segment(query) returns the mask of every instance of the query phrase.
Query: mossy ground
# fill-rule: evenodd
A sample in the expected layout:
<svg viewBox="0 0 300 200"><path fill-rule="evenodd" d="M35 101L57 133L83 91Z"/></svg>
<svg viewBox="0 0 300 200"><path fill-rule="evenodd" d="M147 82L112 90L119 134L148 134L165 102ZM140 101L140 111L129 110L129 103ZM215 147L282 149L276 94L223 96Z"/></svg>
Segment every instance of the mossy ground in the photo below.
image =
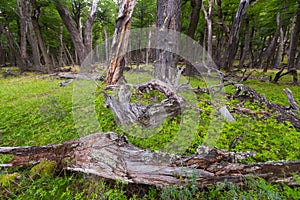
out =
<svg viewBox="0 0 300 200"><path fill-rule="evenodd" d="M65 172L58 172L52 176L46 176L44 172L48 165L38 170L33 169L0 169L0 199L130 199L136 199L140 198L149 199L189 199L193 198L212 199L258 199L300 199L300 189L281 185L270 185L261 180L249 182L247 188L242 188L228 184L202 191L192 187L182 189L170 188L140 188L141 191L130 192L134 187L121 183L113 183L100 179L80 174L69 174ZM73 83L65 87L59 87L59 80L48 78L38 78L34 73L26 76L22 75L16 77L0 78L0 146L20 146L52 144L80 137L80 133L78 133L73 119L72 106ZM235 138L240 137L239 141L230 151L256 151L257 155L245 162L253 162L273 160L300 160L300 132L294 129L290 123L280 124L273 117L266 119L259 115L255 116L233 114L237 122L226 123L216 144L219 148L228 149ZM166 121L157 133L147 138L143 138L127 135L131 142L143 148L160 149L170 142L177 133L181 119L177 117ZM290 85L290 77L286 77L278 84L255 81L247 81L246 83L264 95L272 102L288 105L287 100L282 90L287 87L291 89L296 100L300 103L300 93L299 86ZM197 106L207 112L201 113L196 135L185 153L188 154L193 153L202 142L209 125L210 115L212 108L208 102L211 96L199 93ZM127 134L115 124L113 115L110 110L104 107L104 97L100 92L102 88L96 90L95 106L100 126L98 130L107 131L113 131L123 134ZM255 103L246 102L245 106L257 112L264 108ZM232 100L226 103L230 110L240 102ZM0 163L8 162L12 157L9 156L0 156ZM194 79L190 81L194 87L198 85L203 86L203 82ZM151 93L145 96L145 103L151 102L152 95L159 95ZM225 92L232 93L234 89L229 87ZM138 101L143 100L137 95L133 100Z"/></svg>

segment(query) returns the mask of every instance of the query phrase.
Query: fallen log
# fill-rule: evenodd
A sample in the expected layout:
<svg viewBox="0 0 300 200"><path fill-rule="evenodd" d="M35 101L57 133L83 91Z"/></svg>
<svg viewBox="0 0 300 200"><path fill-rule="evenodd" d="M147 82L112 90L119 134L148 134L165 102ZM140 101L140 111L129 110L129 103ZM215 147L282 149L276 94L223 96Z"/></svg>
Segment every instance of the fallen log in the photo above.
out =
<svg viewBox="0 0 300 200"><path fill-rule="evenodd" d="M290 106L288 107L271 102L264 96L258 93L252 88L246 85L240 84L235 84L236 88L236 90L232 97L235 98L245 101L247 100L252 102L255 101L265 106L269 109L275 111L277 115L277 120L282 123L288 121L297 129L300 130L300 121L299 117L297 113L298 111L299 113L299 107L294 98L292 95L292 93L288 88L284 90L287 96Z"/></svg>
<svg viewBox="0 0 300 200"><path fill-rule="evenodd" d="M73 79L90 80L96 80L103 81L104 79L104 77L102 76L100 76L96 74L92 74L76 73L53 73L55 74L51 74L48 76L52 78L69 79Z"/></svg>
<svg viewBox="0 0 300 200"><path fill-rule="evenodd" d="M197 186L201 188L216 184L225 181L239 184L243 184L248 177L261 177L272 183L285 183L289 185L300 185L294 178L295 174L300 176L300 161L286 161L246 164L240 164L235 161L254 155L254 153L235 153L215 148L200 150L196 154L189 156L178 156L157 151L144 150L133 145L127 141L126 137L112 132L107 133L96 133L88 136L54 145L27 147L0 147L0 154L13 154L14 156L11 162L6 164L1 165L2 167L27 166L33 165L40 162L44 159L56 162L58 169L62 169L86 173L113 180L119 180L131 183L144 184L158 186L166 186L173 185L182 186L188 183L190 178L196 176Z"/></svg>
<svg viewBox="0 0 300 200"><path fill-rule="evenodd" d="M149 81L149 82L133 86L129 85L130 84L118 86L119 90L118 95L114 96L109 96L107 93L103 92L105 99L105 103L106 107L111 109L116 119L118 124L128 126L136 123L144 127L156 127L169 116L175 116L181 113L182 109L186 106L185 100L177 94L177 90L175 87L156 79ZM165 96L165 99L159 103L146 105L143 105L139 102L131 103L130 101L132 95L129 88L134 87L134 89L140 93L147 93L150 91L155 90L161 93ZM112 86L113 89L117 86Z"/></svg>

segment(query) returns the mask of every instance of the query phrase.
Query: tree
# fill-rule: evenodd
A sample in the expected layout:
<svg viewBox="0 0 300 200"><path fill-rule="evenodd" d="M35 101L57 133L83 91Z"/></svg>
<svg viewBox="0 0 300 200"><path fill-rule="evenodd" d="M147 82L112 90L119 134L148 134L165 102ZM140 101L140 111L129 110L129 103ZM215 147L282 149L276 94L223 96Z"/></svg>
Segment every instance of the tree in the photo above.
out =
<svg viewBox="0 0 300 200"><path fill-rule="evenodd" d="M180 21L181 1L179 0L157 0L157 23L156 25L158 29L162 29L166 30L169 29L175 31L180 31ZM178 56L173 53L161 50L156 50L156 60L154 66L154 74L155 78L173 85L176 77L177 68ZM173 45L178 45L176 38L172 38Z"/></svg>
<svg viewBox="0 0 300 200"><path fill-rule="evenodd" d="M131 20L133 11L136 4L136 0L121 0L119 3L119 10L118 17L116 22L116 26L112 43L112 55L110 61L109 67L105 81L106 84L116 84L122 75L122 71L125 65L125 61L124 58L126 53L128 42L129 32L131 24Z"/></svg>
<svg viewBox="0 0 300 200"><path fill-rule="evenodd" d="M55 4L56 8L60 15L62 20L71 36L75 50L76 51L79 63L80 64L82 63L88 54L92 49L92 38L91 36L92 26L96 16L97 7L99 0L93 0L90 9L87 19L85 23L84 32L84 34L82 35L80 23L80 18L76 17L74 18L78 20L77 23L74 20L71 15L67 8L62 1L58 0L55 0Z"/></svg>
<svg viewBox="0 0 300 200"><path fill-rule="evenodd" d="M233 63L236 53L239 40L240 29L242 24L242 21L246 14L248 6L249 6L249 0L240 0L240 4L239 5L231 27L228 43L227 43L225 52L223 57L223 61L222 68L228 71L230 71L233 65Z"/></svg>

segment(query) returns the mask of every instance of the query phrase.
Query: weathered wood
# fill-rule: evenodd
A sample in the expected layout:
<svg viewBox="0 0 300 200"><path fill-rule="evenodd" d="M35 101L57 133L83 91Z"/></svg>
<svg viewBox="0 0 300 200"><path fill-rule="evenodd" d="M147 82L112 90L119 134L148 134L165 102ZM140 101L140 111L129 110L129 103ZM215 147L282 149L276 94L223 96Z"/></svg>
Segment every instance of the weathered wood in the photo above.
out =
<svg viewBox="0 0 300 200"><path fill-rule="evenodd" d="M129 36L129 32L131 24L131 20L134 8L136 4L136 0L123 0L119 2L119 8L118 17L116 22L116 26L112 43L112 49L109 67L109 69L106 76L105 83L114 85L118 82L122 75L122 71L125 66L125 60L124 60L128 44Z"/></svg>
<svg viewBox="0 0 300 200"><path fill-rule="evenodd" d="M38 163L43 159L47 159L56 162L58 169L63 169L82 172L98 176L109 179L125 181L125 182L143 184L158 186L167 185L184 185L190 177L196 177L197 187L205 187L221 182L227 181L240 184L248 177L262 177L271 182L277 183L280 182L292 185L300 185L293 179L293 173L300 175L300 161L255 163L256 164L242 164L236 163L236 161L253 155L253 153L235 153L215 148L209 149L190 156L177 156L160 152L141 149L129 143L125 137L112 132L106 133L97 133L81 138L54 145L30 147L0 147L0 154L14 154L13 162L2 165L2 167L21 166L28 166Z"/></svg>
<svg viewBox="0 0 300 200"><path fill-rule="evenodd" d="M295 100L293 96L292 91L288 88L286 88L282 91L284 91L288 99L290 105L292 109L297 110L295 111L300 111L300 107L299 106Z"/></svg>
<svg viewBox="0 0 300 200"><path fill-rule="evenodd" d="M248 86L241 84L235 84L236 88L236 92L232 95L233 98L237 98L243 100L247 100L259 102L260 104L265 105L268 109L273 110L276 112L278 121L281 122L289 121L295 128L300 129L300 120L298 115L296 114L291 110L282 105L281 105L268 101L266 97L261 95L258 93L253 89ZM298 111L299 107L292 96L292 94L288 92L290 90L286 88L285 92L287 95L288 99L291 104L290 108L291 107L297 111Z"/></svg>
<svg viewBox="0 0 300 200"><path fill-rule="evenodd" d="M94 74L75 73L56 73L54 74L53 74L48 75L52 78L70 79L74 79L91 80L104 80L104 78L105 77Z"/></svg>
<svg viewBox="0 0 300 200"><path fill-rule="evenodd" d="M134 86L135 90L141 93L146 93L152 90L156 90L162 93L166 98L162 102L155 104L143 105L139 102L135 103L130 103L131 95L130 88L132 87L129 85L122 85L117 96L111 97L104 93L105 99L106 107L110 108L114 114L117 122L123 125L129 125L137 123L144 127L156 127L169 116L174 116L178 115L185 106L185 100L176 93L176 88L171 85L156 79L149 81L149 82Z"/></svg>

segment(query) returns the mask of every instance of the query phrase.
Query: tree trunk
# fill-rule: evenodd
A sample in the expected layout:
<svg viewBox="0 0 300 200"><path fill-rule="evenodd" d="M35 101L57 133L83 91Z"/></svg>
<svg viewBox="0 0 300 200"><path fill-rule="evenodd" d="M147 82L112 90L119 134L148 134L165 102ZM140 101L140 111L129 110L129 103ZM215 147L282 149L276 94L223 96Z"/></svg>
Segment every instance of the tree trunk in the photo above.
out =
<svg viewBox="0 0 300 200"><path fill-rule="evenodd" d="M122 0L119 5L119 11L115 29L114 36L112 43L112 51L110 63L108 71L105 82L106 84L110 84L115 85L118 81L122 75L122 71L125 64L125 60L124 59L126 52L128 44L129 32L131 24L131 20L133 11L136 4L136 0Z"/></svg>
<svg viewBox="0 0 300 200"><path fill-rule="evenodd" d="M189 156L177 156L157 151L155 152L138 148L127 141L126 137L112 132L107 133L97 133L88 136L54 145L29 147L0 147L0 154L11 154L15 156L10 163L1 164L1 167L27 166L39 163L44 159L55 162L58 169L63 169L90 174L109 179L138 184L143 184L157 186L187 186L194 177L196 182L196 187L203 188L220 183L231 182L242 186L247 178L256 178L261 177L272 183L284 183L288 185L300 186L295 177L300 175L300 161L286 161L246 164L239 164L238 161L254 155L256 153L236 153L214 148L202 151L201 147L196 154Z"/></svg>
<svg viewBox="0 0 300 200"><path fill-rule="evenodd" d="M249 31L250 27L249 23L250 25L249 19L246 19L245 26L245 36L244 45L242 53L239 64L239 68L242 68L246 59L247 59L247 55L249 54L250 38L250 34Z"/></svg>
<svg viewBox="0 0 300 200"><path fill-rule="evenodd" d="M55 5L68 31L69 32L72 39L73 44L78 57L78 61L80 65L84 60L87 54L87 51L83 42L82 36L76 26L69 12L65 6L58 0L56 0L55 3Z"/></svg>
<svg viewBox="0 0 300 200"><path fill-rule="evenodd" d="M24 59L22 60L27 61L23 63L27 65L21 66L19 66L21 70L25 70L28 69L29 66L27 66L28 60L29 62L27 55L27 43L26 36L28 29L26 21L26 17L24 11L24 4L21 0L17 0L18 9L18 13L20 18L19 25L20 25L19 29L20 33L20 51L21 59Z"/></svg>
<svg viewBox="0 0 300 200"><path fill-rule="evenodd" d="M288 63L288 72L292 74L293 78L293 82L296 83L298 82L298 78L296 66L297 65L297 61L296 57L297 49L299 43L300 27L300 2L298 2L298 7L296 15L296 21L294 25L294 29L291 37L290 44L290 49Z"/></svg>
<svg viewBox="0 0 300 200"><path fill-rule="evenodd" d="M278 82L280 78L288 74L291 74L293 77L293 82L296 83L298 82L297 66L299 59L299 54L297 59L297 56L296 58L297 51L297 47L299 42L300 28L300 3L298 3L298 7L296 15L296 21L294 25L294 28L291 34L290 47L289 51L289 55L287 67L288 67L288 71L284 73L282 73L285 67L283 67L277 72L273 81L276 82Z"/></svg>
<svg viewBox="0 0 300 200"><path fill-rule="evenodd" d="M266 50L262 56L258 67L261 69L262 68L263 68L264 63L266 59L269 59L270 55L271 57L272 52L274 49L276 45L278 38L278 37L280 33L281 26L280 17L280 13L277 13L276 19L277 25L276 32L275 32L271 41ZM268 67L267 63L266 66L264 68L264 72L267 72Z"/></svg>
<svg viewBox="0 0 300 200"><path fill-rule="evenodd" d="M280 28L280 39L277 50L276 56L274 62L274 66L275 68L279 68L280 66L280 65L282 58L284 50L284 31L282 25Z"/></svg>
<svg viewBox="0 0 300 200"><path fill-rule="evenodd" d="M190 3L192 10L190 14L189 23L187 34L187 35L193 39L194 39L196 30L198 25L200 13L202 2L202 0L191 0L191 3Z"/></svg>
<svg viewBox="0 0 300 200"><path fill-rule="evenodd" d="M93 0L92 3L88 17L88 18L85 24L84 31L84 44L87 52L85 53L88 53L92 51L92 26L94 22L96 15L97 7L99 0Z"/></svg>
<svg viewBox="0 0 300 200"><path fill-rule="evenodd" d="M249 0L240 0L240 3L238 7L237 12L231 27L230 35L223 58L223 63L222 68L226 70L226 71L230 71L233 66L233 64L235 57L239 41L240 27L241 29L242 21L243 19L246 14L249 4Z"/></svg>
<svg viewBox="0 0 300 200"><path fill-rule="evenodd" d="M9 48L12 53L12 55L15 59L16 63L16 65L19 69L23 70L27 69L27 60L24 60L21 55L20 49L16 42L12 40L9 33L4 26L0 23L0 30L4 36L8 44Z"/></svg>
<svg viewBox="0 0 300 200"><path fill-rule="evenodd" d="M109 44L107 32L106 28L104 28L104 33L105 47L105 62L107 65L108 67L109 65L109 57L110 59L109 50Z"/></svg>
<svg viewBox="0 0 300 200"><path fill-rule="evenodd" d="M202 10L204 14L206 20L207 26L207 50L208 54L212 57L213 56L212 53L212 0L209 0L209 4L208 9L207 11L202 1Z"/></svg>
<svg viewBox="0 0 300 200"><path fill-rule="evenodd" d="M63 59L63 51L64 47L63 40L63 26L60 27L59 42L60 44L59 49L58 64L60 68L64 66Z"/></svg>
<svg viewBox="0 0 300 200"><path fill-rule="evenodd" d="M191 5L192 10L190 14L189 23L187 34L187 35L193 39L195 39L195 33L198 25L200 14L201 7L202 3L202 0L191 0L190 7ZM189 76L191 76L194 68L193 67L190 63L186 63L186 74Z"/></svg>
<svg viewBox="0 0 300 200"><path fill-rule="evenodd" d="M31 47L32 57L31 55L33 62L33 70L38 71L42 70L41 69L40 54L37 37L35 32L34 29L31 18L31 14L30 1L28 0L23 0L23 5L24 3L23 10L23 14L25 15L26 23L28 28L27 35L28 40Z"/></svg>
<svg viewBox="0 0 300 200"><path fill-rule="evenodd" d="M49 73L53 67L52 65L51 67L51 60L49 54L48 54L46 46L41 33L41 29L39 23L39 18L41 13L40 8L37 4L36 0L31 0L31 3L33 7L33 12L31 17L34 31L38 41L39 45L43 58L44 62L44 66L42 70L43 72L47 72Z"/></svg>
<svg viewBox="0 0 300 200"><path fill-rule="evenodd" d="M156 25L159 30L165 30L169 29L175 31L180 31L180 22L181 4L181 0L157 0L157 23ZM156 59L154 65L154 74L155 78L173 85L175 82L177 72L177 68L178 56L173 53L162 50L156 50ZM169 42L164 45L170 45L170 49L178 48L179 43L177 38L173 38Z"/></svg>
<svg viewBox="0 0 300 200"><path fill-rule="evenodd" d="M93 0L91 6L89 15L85 24L84 38L83 40L81 29L81 27L76 26L68 10L59 0L55 0L55 5L65 25L71 36L72 40L78 59L79 64L81 64L84 60L92 48L92 44L91 35L92 25L96 16L96 11L97 5L99 0Z"/></svg>
<svg viewBox="0 0 300 200"><path fill-rule="evenodd" d="M228 40L230 36L230 30L224 21L223 17L222 8L222 0L217 0L218 10L218 22L219 24L223 29L225 33L225 35L227 39Z"/></svg>

